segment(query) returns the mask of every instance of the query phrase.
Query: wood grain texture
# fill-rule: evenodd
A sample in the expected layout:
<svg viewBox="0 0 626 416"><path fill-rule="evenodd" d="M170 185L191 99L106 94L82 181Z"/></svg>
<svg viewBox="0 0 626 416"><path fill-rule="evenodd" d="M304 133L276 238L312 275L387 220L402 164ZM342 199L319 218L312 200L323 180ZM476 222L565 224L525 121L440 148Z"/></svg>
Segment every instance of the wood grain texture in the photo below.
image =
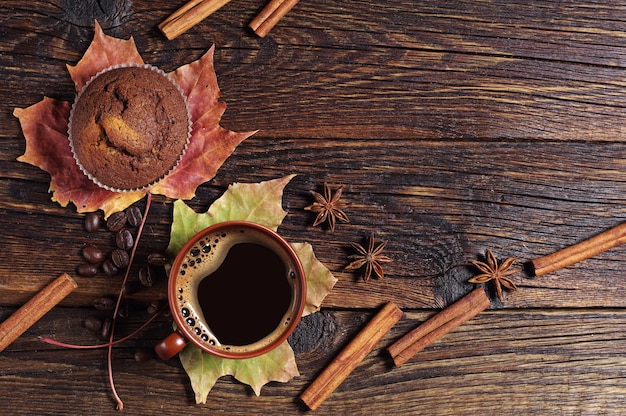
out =
<svg viewBox="0 0 626 416"><path fill-rule="evenodd" d="M443 415L487 413L492 414L567 414L580 412L620 414L626 410L622 397L626 389L622 351L626 344L620 330L626 329L626 316L619 310L554 312L536 311L485 312L424 350L400 368L394 368L384 349L396 339L429 316L429 312L410 312L379 344L315 413L325 415L348 414L370 414L375 411L381 414L420 413ZM193 395L183 371L177 363L154 360L146 363L137 363L131 358L136 349L145 347L170 331L165 319L158 322L138 340L133 340L114 350L114 368L118 390L125 399L125 410L137 414L177 415L183 409L204 414L219 412L237 415L266 413L271 414L306 414L295 396L304 390L322 368L363 326L373 316L372 312L334 311L331 318L341 330L329 335L322 346L296 356L301 375L288 383L271 383L263 388L261 396L256 397L250 389L228 377L220 379L212 391L207 405L193 406ZM5 395L5 405L19 415L42 414L116 414L108 393L104 350L71 352L37 343L36 336L49 334L76 343L93 343L93 336L80 326L83 311L61 307L45 317L0 357L3 392L20 392ZM121 331L140 324L141 315L128 322L124 322ZM64 325L75 328L69 333ZM31 398L25 406L24 397Z"/></svg>
<svg viewBox="0 0 626 416"><path fill-rule="evenodd" d="M318 314L305 318L291 340L302 375L286 384L270 383L257 398L250 389L228 377L219 380L206 405L195 406L188 380L178 361L134 363L132 351L152 345L172 328L167 318L160 319L137 338L113 350L116 383L131 414L306 414L296 397L365 323L380 305L391 300L408 313L315 414L436 414L622 414L626 411L624 349L626 272L623 266L625 246L542 277L529 278L523 263L583 240L626 220L625 66L626 7L618 1L425 1L393 0L378 4L362 0L301 2L262 40L247 27L267 2L259 0L233 1L175 40L167 42L156 26L185 2L61 0L23 2L7 0L0 3L0 209L0 321L61 273L74 271L85 243L111 248L111 234L84 232L82 216L50 201L48 174L16 160L26 148L13 108L26 108L46 96L71 101L75 90L65 65L76 63L90 43L96 18L109 36L134 39L144 60L169 72L200 57L215 43L215 67L227 110L220 124L235 131L260 130L240 145L215 178L200 187L190 206L203 211L233 182L256 182L297 173L285 190L284 207L289 213L279 231L291 241L307 241L339 280ZM37 334L86 345L95 339L80 326L96 297L116 294L122 279L102 276L76 279L80 287L0 355L0 394L12 414L114 414L103 351L66 351L36 342ZM500 258L517 256L520 271L512 277L520 289L423 351L396 370L384 349L423 321L473 288L465 282L475 273L468 265L490 249ZM352 241L363 243L371 231L388 243L385 253L395 260L385 266L385 279L362 282L357 273L345 272ZM313 216L302 208L311 203L310 189L320 191L324 182L343 186L350 224L338 224L335 232L312 226ZM172 205L169 199L155 196L139 253L140 257L167 247ZM164 281L132 297L138 313L119 326L121 334L141 324L148 301L165 298Z"/></svg>

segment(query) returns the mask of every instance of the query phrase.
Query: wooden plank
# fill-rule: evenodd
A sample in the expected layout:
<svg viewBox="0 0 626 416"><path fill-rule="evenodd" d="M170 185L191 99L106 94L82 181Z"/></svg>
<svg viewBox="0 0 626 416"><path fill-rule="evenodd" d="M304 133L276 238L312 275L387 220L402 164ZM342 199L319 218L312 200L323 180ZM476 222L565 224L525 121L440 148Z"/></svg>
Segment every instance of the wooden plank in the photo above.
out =
<svg viewBox="0 0 626 416"><path fill-rule="evenodd" d="M618 414L626 410L622 395L626 390L622 352L626 345L621 335L626 329L626 316L621 310L588 311L556 311L535 310L521 312L509 311L485 312L446 336L420 353L402 367L394 368L383 350L386 346L429 316L429 312L407 314L315 413L325 415L372 411L381 415L427 411L439 415L451 414L463 409L469 414L480 412L518 414L567 413L582 409L591 413ZM10 387L12 393L4 396L5 403L16 415L48 412L64 414L70 408L75 413L112 414L114 405L108 391L104 351L69 351L36 343L36 336L50 334L69 342L84 343L93 342L93 336L79 326L85 311L60 307L45 317L0 357L3 381L0 391ZM256 398L247 387L229 377L219 379L202 410L209 412L227 409L230 414L248 414L259 408L275 408L286 414L297 414L303 409L296 398L322 368L359 330L371 316L371 312L346 311L342 312L324 312L326 330L318 342L297 353L296 358L301 374L287 383L271 383L263 388L261 396ZM132 340L114 349L114 373L117 387L125 402L125 409L132 413L173 415L192 404L193 398L185 373L176 359L164 363L156 360L141 364L134 362L132 356L135 349L145 347L170 330L166 320L160 320L139 340ZM120 326L123 330L142 321L136 317ZM25 411L23 397L33 397Z"/></svg>
<svg viewBox="0 0 626 416"><path fill-rule="evenodd" d="M236 131L261 130L239 147L213 180L200 187L191 205L202 211L233 182L253 182L299 173L286 189L284 204L289 214L280 230L290 241L311 241L318 257L340 278L324 305L324 312L302 323L294 347L302 375L286 384L270 383L257 399L247 387L227 377L219 381L204 406L194 406L193 393L179 362L136 364L131 357L136 347L149 347L172 329L164 318L114 352L116 383L130 413L174 415L191 410L246 415L260 412L298 414L306 410L295 399L383 302L394 301L409 313L316 413L325 414L624 414L624 279L623 246L542 278L531 279L521 272L513 277L520 289L395 370L383 353L386 346L440 309L471 289L469 263L490 248L500 257L518 256L523 262L580 241L624 221L624 137L624 5L617 1L568 3L537 0L522 3L487 0L447 2L386 1L300 2L264 40L251 35L246 26L264 4L250 0L232 2L173 42L165 41L155 27L181 4L150 1L74 2L4 0L0 5L0 78L0 113L0 253L0 321L62 271L72 271L80 261L80 248L88 241L107 247L112 242L109 233L85 234L81 216L50 201L48 174L15 160L26 148L12 109L32 105L46 96L72 101L75 89L64 65L77 63L92 39L95 18L112 37L134 38L143 59L168 71L200 57L215 42L215 65L224 100L229 106L221 125ZM91 343L94 338L80 327L94 297L116 293L121 279L101 277L79 279L79 289L0 356L0 393L13 414L115 414L108 389L104 351L66 351L40 344L35 337L44 333L68 342ZM340 224L335 233L312 227L312 214L301 209L312 201L308 189L321 189L323 181L344 185L351 224ZM394 258L383 280L360 281L357 274L344 272L352 240L361 242L372 231L388 242L387 254ZM140 254L162 250L167 244L172 201L156 197ZM163 285L135 295L136 308L164 295ZM120 324L121 334L137 326L145 316L140 314Z"/></svg>
<svg viewBox="0 0 626 416"><path fill-rule="evenodd" d="M617 2L566 7L547 1L505 5L491 1L455 3L455 7L396 0L382 5L360 1L324 5L300 4L269 40L261 40L234 29L252 19L255 4L249 1L227 6L185 35L170 43L151 29L167 11L155 11L151 3L136 3L127 25L104 25L110 35L126 38L132 35L147 62L173 70L173 62L184 64L201 56L213 43L217 43L216 66L225 99L232 110L225 115L225 125L235 130L262 129L261 137L416 139L445 138L504 138L534 140L568 140L613 141L622 139L623 126L623 32L616 17L623 6ZM0 49L11 62L18 55L21 61L2 68L3 83L0 94L9 98L5 108L30 105L45 95L70 100L74 91L63 64L77 62L94 33L89 24L79 28L63 20L68 12L39 1L42 12L38 17L7 2L3 6L13 12ZM234 22L223 34L216 22ZM20 55L21 50L37 50L37 54Z"/></svg>
<svg viewBox="0 0 626 416"><path fill-rule="evenodd" d="M620 197L626 177L623 160L626 150L623 144L566 143L466 142L378 141L334 141L302 140L294 147L292 141L272 141L252 138L242 144L211 184L201 187L191 206L202 212L233 182L256 182L293 173L299 174L286 188L284 205L290 213L280 230L292 241L311 241L318 256L341 280L327 301L326 306L373 307L389 299L404 307L443 307L471 289L465 282L473 272L466 265L490 248L501 258L515 256L523 263L582 240L624 221L625 213ZM88 241L108 250L113 249L112 234L103 231L92 236L82 228L82 216L51 202L46 183L32 184L7 172L0 190L0 205L4 236L0 246L12 261L1 264L2 296L7 305L19 305L43 284L41 278L74 271L81 261L80 250ZM508 297L507 307L551 307L624 306L625 275L621 264L624 248L619 248L541 278L531 279L523 272L514 277L522 289ZM313 216L302 208L312 202L307 190L320 188L323 181L346 186L343 197L349 204L350 224L339 224L334 234L322 227L311 228ZM361 242L371 232L389 242L386 251L395 261L385 266L386 279L360 283L357 273L344 272L351 250L349 242ZM172 202L158 197L149 216L149 233L139 249L142 255L165 250L168 244ZM86 280L69 299L84 305L99 293L114 293L117 280L99 277ZM315 170L309 165L320 153L325 155ZM13 162L13 170L32 170L28 165ZM5 154L7 164L17 155ZM31 241L34 248L25 250L25 243ZM47 173L35 175L45 182Z"/></svg>

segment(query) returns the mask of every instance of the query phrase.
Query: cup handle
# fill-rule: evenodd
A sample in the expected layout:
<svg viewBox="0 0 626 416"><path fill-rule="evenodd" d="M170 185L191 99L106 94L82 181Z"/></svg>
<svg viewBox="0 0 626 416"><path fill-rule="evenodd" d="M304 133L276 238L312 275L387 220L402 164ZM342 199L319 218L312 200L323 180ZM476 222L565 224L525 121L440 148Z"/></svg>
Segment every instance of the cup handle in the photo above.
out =
<svg viewBox="0 0 626 416"><path fill-rule="evenodd" d="M168 360L179 352L186 346L187 342L183 336L177 332L173 332L159 343L155 347L155 351L159 357L163 360Z"/></svg>

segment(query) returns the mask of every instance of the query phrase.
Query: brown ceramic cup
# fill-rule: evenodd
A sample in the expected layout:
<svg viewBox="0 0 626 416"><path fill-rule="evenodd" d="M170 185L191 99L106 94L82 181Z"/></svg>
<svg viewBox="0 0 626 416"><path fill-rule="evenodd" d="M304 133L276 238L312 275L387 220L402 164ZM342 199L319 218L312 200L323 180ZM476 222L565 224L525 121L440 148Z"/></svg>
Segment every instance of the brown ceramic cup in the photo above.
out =
<svg viewBox="0 0 626 416"><path fill-rule="evenodd" d="M184 245L173 262L169 275L168 298L170 307L177 329L154 348L161 359L167 360L175 355L190 342L206 352L224 358L239 359L255 357L270 351L286 340L298 323L303 312L306 298L306 281L301 262L292 247L277 233L261 225L243 221L228 221L211 226L199 232Z"/></svg>

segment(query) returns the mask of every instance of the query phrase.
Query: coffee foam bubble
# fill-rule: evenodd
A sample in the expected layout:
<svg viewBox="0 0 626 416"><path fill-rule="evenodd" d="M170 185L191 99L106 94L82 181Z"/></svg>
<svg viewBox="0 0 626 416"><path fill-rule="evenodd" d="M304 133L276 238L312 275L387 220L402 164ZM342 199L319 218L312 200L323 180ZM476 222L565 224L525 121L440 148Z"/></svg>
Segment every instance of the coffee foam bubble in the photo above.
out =
<svg viewBox="0 0 626 416"><path fill-rule="evenodd" d="M297 268L278 242L255 229L238 227L232 227L227 229L217 231L204 237L188 250L176 275L176 309L182 316L187 328L197 341L214 349L219 349L231 353L245 353L263 348L275 341L290 323L293 312L296 307L295 283L297 279L296 272ZM277 254L287 266L287 274L285 278L290 285L292 294L290 304L280 323L274 331L255 343L243 346L222 344L208 326L196 295L198 287L203 278L219 268L231 248L238 243L254 243L264 246Z"/></svg>

